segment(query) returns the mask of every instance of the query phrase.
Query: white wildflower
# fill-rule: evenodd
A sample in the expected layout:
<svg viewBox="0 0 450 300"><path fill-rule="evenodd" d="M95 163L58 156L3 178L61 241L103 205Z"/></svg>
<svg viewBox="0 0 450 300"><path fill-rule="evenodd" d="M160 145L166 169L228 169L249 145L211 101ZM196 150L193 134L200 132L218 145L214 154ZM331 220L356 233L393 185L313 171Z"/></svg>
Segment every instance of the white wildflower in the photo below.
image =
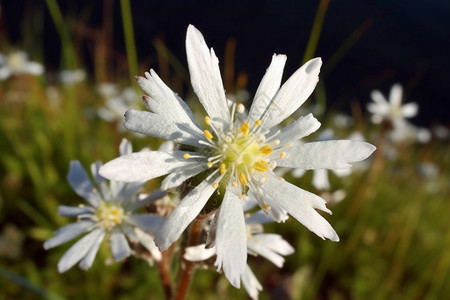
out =
<svg viewBox="0 0 450 300"><path fill-rule="evenodd" d="M6 56L0 53L0 80L4 80L8 78L13 75L27 74L36 75L41 75L44 70L42 64L36 62L32 62L28 60L28 56L26 52L22 51L13 51Z"/></svg>

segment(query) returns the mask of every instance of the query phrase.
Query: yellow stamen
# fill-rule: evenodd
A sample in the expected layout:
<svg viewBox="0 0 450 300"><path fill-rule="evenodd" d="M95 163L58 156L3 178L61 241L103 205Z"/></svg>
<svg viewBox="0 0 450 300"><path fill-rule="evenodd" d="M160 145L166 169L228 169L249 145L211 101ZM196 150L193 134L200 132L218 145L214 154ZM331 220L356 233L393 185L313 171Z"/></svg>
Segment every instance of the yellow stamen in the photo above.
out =
<svg viewBox="0 0 450 300"><path fill-rule="evenodd" d="M257 127L255 126L260 126L262 122L262 121L258 119L258 120L255 121L254 126Z"/></svg>
<svg viewBox="0 0 450 300"><path fill-rule="evenodd" d="M120 215L120 211L118 209L114 209L110 212L115 216L119 216Z"/></svg>
<svg viewBox="0 0 450 300"><path fill-rule="evenodd" d="M204 130L204 134L207 139L210 140L214 137L212 135L208 130Z"/></svg>
<svg viewBox="0 0 450 300"><path fill-rule="evenodd" d="M244 122L244 124L243 122L240 128L240 131L243 133L244 137L247 136L250 130L250 126L248 122Z"/></svg>
<svg viewBox="0 0 450 300"><path fill-rule="evenodd" d="M243 113L245 109L244 105L240 104L239 105L238 103L237 108L238 113Z"/></svg>
<svg viewBox="0 0 450 300"><path fill-rule="evenodd" d="M272 149L270 146L266 145L266 146L261 147L261 149L260 149L263 155L267 155L271 153L272 153L273 150Z"/></svg>
<svg viewBox="0 0 450 300"><path fill-rule="evenodd" d="M280 158L283 159L287 156L287 153L285 152L281 152L279 155Z"/></svg>
<svg viewBox="0 0 450 300"><path fill-rule="evenodd" d="M208 162L207 165L210 169L213 165L213 163L212 162Z"/></svg>
<svg viewBox="0 0 450 300"><path fill-rule="evenodd" d="M268 209L269 211L270 207L268 204L264 203L262 206L263 210L267 211Z"/></svg>
<svg viewBox="0 0 450 300"><path fill-rule="evenodd" d="M218 182L214 182L212 185L213 188L216 189L218 188L219 184Z"/></svg>
<svg viewBox="0 0 450 300"><path fill-rule="evenodd" d="M268 162L264 161L259 161L254 164L254 168L256 171L263 172L267 171L268 167Z"/></svg>
<svg viewBox="0 0 450 300"><path fill-rule="evenodd" d="M238 175L240 183L244 186L248 185L247 184L247 180L244 174L243 173L239 173L239 175Z"/></svg>
<svg viewBox="0 0 450 300"><path fill-rule="evenodd" d="M207 116L206 116L204 120L205 120L205 123L209 126L211 123L211 118Z"/></svg>
<svg viewBox="0 0 450 300"><path fill-rule="evenodd" d="M188 159L191 155L189 153L185 153L183 156L184 159Z"/></svg>
<svg viewBox="0 0 450 300"><path fill-rule="evenodd" d="M221 174L225 174L227 170L226 167L225 163L221 163L219 169Z"/></svg>

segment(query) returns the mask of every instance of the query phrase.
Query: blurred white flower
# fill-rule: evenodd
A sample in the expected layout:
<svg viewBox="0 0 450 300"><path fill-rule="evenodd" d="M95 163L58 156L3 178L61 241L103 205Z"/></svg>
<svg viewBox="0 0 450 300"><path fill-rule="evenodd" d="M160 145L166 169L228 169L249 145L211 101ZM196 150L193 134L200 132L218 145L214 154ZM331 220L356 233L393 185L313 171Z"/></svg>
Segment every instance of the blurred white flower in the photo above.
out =
<svg viewBox="0 0 450 300"><path fill-rule="evenodd" d="M64 70L59 72L58 77L59 81L64 84L66 85L70 85L84 81L86 77L86 73L84 70L80 69L76 69L74 70Z"/></svg>
<svg viewBox="0 0 450 300"><path fill-rule="evenodd" d="M40 75L43 73L44 69L42 64L36 62L32 62L28 60L28 54L23 51L13 51L6 56L0 53L0 80L4 80L10 77L10 76L23 74Z"/></svg>
<svg viewBox="0 0 450 300"><path fill-rule="evenodd" d="M223 197L220 207L216 235L217 266L222 268L234 287L239 287L241 275L245 273L247 254L247 237L241 203L248 193L252 193L263 210L278 222L285 221L288 213L320 237L338 241L338 236L331 226L315 209L331 213L322 198L285 181L274 174L273 169L277 166L308 169L349 169L352 163L366 159L376 148L372 145L364 142L345 140L300 143L299 140L317 130L321 124L311 114L300 118L281 129L277 126L300 107L312 93L318 81L318 76L322 62L320 58L310 60L300 68L280 87L284 66L287 59L285 55L275 55L258 88L250 110L247 116L244 106L236 103L229 108L223 86L217 59L213 50L208 48L202 35L194 26L190 25L187 30L186 47L192 86L208 115L204 118L207 130L202 128L185 102L164 83L152 69L137 79L138 83L149 96L142 97L149 112L133 110L126 111L124 127L132 131L177 142L183 145L180 150L169 153L153 151L123 156L107 163L100 171L103 176L119 181L145 181L168 174L161 185L163 189L175 188L194 176L203 180L190 191L168 217L155 235L155 242L162 251L176 241L191 222L195 219L212 196Z"/></svg>
<svg viewBox="0 0 450 300"><path fill-rule="evenodd" d="M416 116L418 112L418 105L413 102L402 105L402 99L403 89L400 84L396 84L392 86L389 97L389 102L378 89L371 92L371 97L373 102L368 104L367 108L372 115L372 121L375 123L380 123L383 121L390 121L394 127L400 125L408 118Z"/></svg>
<svg viewBox="0 0 450 300"><path fill-rule="evenodd" d="M98 109L97 113L100 117L106 121L111 122L119 121L119 126L120 130L123 130L122 122L124 114L128 109L133 108L137 108L136 102L137 95L132 87L128 87L120 91L116 85L108 83L104 83L98 86L99 93L106 99L105 106Z"/></svg>
<svg viewBox="0 0 450 300"><path fill-rule="evenodd" d="M89 205L69 206L59 206L58 211L61 216L68 217L76 217L77 221L61 228L55 232L55 236L44 243L44 248L49 249L73 239L82 234L87 234L75 243L63 256L58 263L58 270L61 274L80 261L79 268L88 269L92 265L101 243L106 235L109 235L110 248L114 260L120 260L129 256L132 252L128 241L142 244L152 255L154 259L158 260L162 257L154 243L151 233L155 232L162 222L163 218L159 216L148 214L133 214L133 211L164 196L166 193L160 190L144 198L139 198L137 193L144 183L129 183L110 181L108 186L107 181L99 175L98 171L102 164L98 162L91 165L91 172L95 182L93 183L79 161L72 161L68 175L68 181L76 193L87 201ZM132 152L131 144L125 138L120 145L120 155L126 155Z"/></svg>

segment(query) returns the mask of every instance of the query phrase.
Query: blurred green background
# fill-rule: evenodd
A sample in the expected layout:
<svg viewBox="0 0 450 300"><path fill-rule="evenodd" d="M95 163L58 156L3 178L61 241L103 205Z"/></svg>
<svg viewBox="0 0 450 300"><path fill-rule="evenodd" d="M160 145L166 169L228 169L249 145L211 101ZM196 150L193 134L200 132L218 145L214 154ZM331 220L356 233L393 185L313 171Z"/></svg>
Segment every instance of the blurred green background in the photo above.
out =
<svg viewBox="0 0 450 300"><path fill-rule="evenodd" d="M154 150L161 141L136 136L121 129L121 118L105 117L104 108L111 110L111 98L125 98L124 89L131 86L130 106L140 107L140 92L132 78L153 67L165 82L192 105L196 105L190 88L184 49L184 36L188 24L193 23L202 31L209 46L214 47L221 62L226 91L244 99L243 91L254 92L273 53L286 53L289 59L285 79L306 59L319 55L324 58L323 78L305 108L314 111L323 128L333 128L338 138L344 138L356 130L379 148L370 161L370 167L342 179L330 174L331 192L344 188L346 196L340 203L328 204L334 215L326 217L340 235L340 243L322 241L294 220L267 226L265 231L281 233L297 251L288 257L283 268L279 269L263 258L250 258L249 263L264 288L260 299L444 299L450 295L450 232L449 228L450 168L447 98L448 85L440 76L430 87L431 69L446 66L448 60L435 67L433 59L441 59L439 50L427 52L419 45L404 58L394 53L405 53L405 42L386 47L385 36L373 32L386 17L401 11L401 7L371 4L364 9L355 6L353 23L343 15L341 19L335 17L342 8L328 1L305 3L284 0L273 10L274 3L249 1L244 4L170 1L166 4L123 1L26 1L1 1L0 30L0 53L7 55L16 49L26 51L31 60L44 64L45 72L40 77L27 74L12 76L0 83L0 293L4 299L162 299L164 295L156 269L133 258L109 266L103 263L109 255L105 242L93 266L88 272L75 268L59 275L55 265L72 243L45 252L42 245L54 230L71 221L57 216L57 205L76 205L82 201L70 188L66 180L70 160L79 159L86 168L96 160L108 161L118 155L117 149L122 137L130 138L136 150L149 145ZM385 95L394 82L405 83L406 101L418 101L420 108L416 123L430 130L432 138L426 142L410 141L395 143L383 138L381 126L371 125L365 105L373 88L380 88ZM247 298L245 290L232 288L224 277L213 270L198 270L188 299ZM312 174L308 172L301 179L288 175L287 179L312 192L322 193L311 184ZM64 80L60 73L65 70L83 70L78 80ZM337 127L335 119L344 112L352 119L350 127ZM382 45L385 52L366 47L358 48L366 40ZM255 29L263 23L273 24L270 30L254 37ZM423 24L414 14L407 13L414 27ZM115 83L112 93L105 92L105 83ZM279 16L294 10L302 13ZM364 51L373 51L364 61ZM425 49L434 48L430 41ZM443 38L437 34L436 44ZM345 7L353 7L350 0Z"/></svg>

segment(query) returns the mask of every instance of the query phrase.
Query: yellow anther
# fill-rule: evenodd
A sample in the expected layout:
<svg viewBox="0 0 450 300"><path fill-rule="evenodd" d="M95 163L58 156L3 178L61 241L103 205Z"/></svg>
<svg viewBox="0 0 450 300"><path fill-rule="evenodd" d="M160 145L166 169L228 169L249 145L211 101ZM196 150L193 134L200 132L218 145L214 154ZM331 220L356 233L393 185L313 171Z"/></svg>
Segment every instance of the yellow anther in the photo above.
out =
<svg viewBox="0 0 450 300"><path fill-rule="evenodd" d="M185 153L183 156L184 159L186 159L190 158L191 155L189 153Z"/></svg>
<svg viewBox="0 0 450 300"><path fill-rule="evenodd" d="M238 113L242 113L246 110L245 109L244 105L240 104L239 105L238 103L237 108Z"/></svg>
<svg viewBox="0 0 450 300"><path fill-rule="evenodd" d="M213 165L213 163L212 162L208 162L207 165L210 169Z"/></svg>
<svg viewBox="0 0 450 300"><path fill-rule="evenodd" d="M254 126L257 127L255 126L260 126L262 122L262 121L258 119L258 120L255 121Z"/></svg>
<svg viewBox="0 0 450 300"><path fill-rule="evenodd" d="M242 135L247 136L247 134L248 134L250 130L250 126L248 122L245 122L241 124L240 131L244 134Z"/></svg>
<svg viewBox="0 0 450 300"><path fill-rule="evenodd" d="M274 140L273 143L273 144L277 146L278 145L280 144L280 140L276 139L278 140Z"/></svg>
<svg viewBox="0 0 450 300"><path fill-rule="evenodd" d="M120 215L121 213L118 209L114 209L110 212L115 216L116 216L116 217Z"/></svg>
<svg viewBox="0 0 450 300"><path fill-rule="evenodd" d="M216 189L219 187L219 183L218 182L214 182L212 185L213 188Z"/></svg>
<svg viewBox="0 0 450 300"><path fill-rule="evenodd" d="M267 171L268 167L268 162L261 160L263 161L259 161L254 164L254 168L256 171L263 172Z"/></svg>
<svg viewBox="0 0 450 300"><path fill-rule="evenodd" d="M268 204L264 203L262 206L263 210L267 211L268 209L269 211L270 207Z"/></svg>
<svg viewBox="0 0 450 300"><path fill-rule="evenodd" d="M206 116L204 120L205 120L205 123L209 126L211 123L211 118L207 116Z"/></svg>
<svg viewBox="0 0 450 300"><path fill-rule="evenodd" d="M221 174L225 174L227 170L226 167L225 163L221 163L219 169Z"/></svg>
<svg viewBox="0 0 450 300"><path fill-rule="evenodd" d="M285 152L281 152L279 155L280 158L283 159L287 156L287 153Z"/></svg>
<svg viewBox="0 0 450 300"><path fill-rule="evenodd" d="M210 130L204 130L204 134L207 139L210 140L213 138L212 134L208 131Z"/></svg>
<svg viewBox="0 0 450 300"><path fill-rule="evenodd" d="M262 147L260 148L262 149L260 149L263 155L267 155L271 153L272 153L273 149L270 146L266 145Z"/></svg>
<svg viewBox="0 0 450 300"><path fill-rule="evenodd" d="M247 184L247 180L244 174L243 173L239 173L239 175L238 175L240 183L244 186L248 185Z"/></svg>

